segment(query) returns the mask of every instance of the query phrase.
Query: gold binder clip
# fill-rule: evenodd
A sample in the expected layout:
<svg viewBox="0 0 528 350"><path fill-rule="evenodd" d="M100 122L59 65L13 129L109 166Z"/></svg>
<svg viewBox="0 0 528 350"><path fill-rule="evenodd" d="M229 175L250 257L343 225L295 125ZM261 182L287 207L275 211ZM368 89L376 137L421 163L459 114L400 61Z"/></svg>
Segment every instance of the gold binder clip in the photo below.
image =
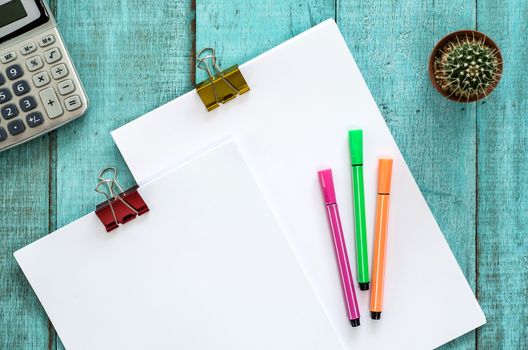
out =
<svg viewBox="0 0 528 350"><path fill-rule="evenodd" d="M213 48L203 48L197 55L197 67L206 71L209 77L208 79L196 85L196 89L206 108L210 111L218 107L220 103L225 103L250 90L250 89L239 69L237 64L223 71L220 68ZM213 69L215 73L213 76ZM210 60L209 62L205 60Z"/></svg>

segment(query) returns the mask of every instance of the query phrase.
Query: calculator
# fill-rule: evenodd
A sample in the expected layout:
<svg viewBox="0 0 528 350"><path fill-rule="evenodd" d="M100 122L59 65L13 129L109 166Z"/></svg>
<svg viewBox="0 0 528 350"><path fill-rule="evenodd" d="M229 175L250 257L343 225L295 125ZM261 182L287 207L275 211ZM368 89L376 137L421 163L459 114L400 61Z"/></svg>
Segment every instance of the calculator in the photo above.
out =
<svg viewBox="0 0 528 350"><path fill-rule="evenodd" d="M87 111L88 103L85 91L58 30L57 25L47 5L41 0L0 0L0 152L20 144L59 127L83 115Z"/></svg>

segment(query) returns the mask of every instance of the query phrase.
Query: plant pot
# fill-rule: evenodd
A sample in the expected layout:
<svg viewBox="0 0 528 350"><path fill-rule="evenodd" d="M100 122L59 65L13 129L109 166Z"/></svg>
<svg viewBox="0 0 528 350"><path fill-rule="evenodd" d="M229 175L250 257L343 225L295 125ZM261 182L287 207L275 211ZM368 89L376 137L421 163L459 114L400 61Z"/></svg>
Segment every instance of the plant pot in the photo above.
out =
<svg viewBox="0 0 528 350"><path fill-rule="evenodd" d="M496 44L488 37L484 34L480 32L472 30L462 30L448 34L439 41L433 49L429 59L428 70L431 81L436 90L446 97L454 101L466 103L476 101L488 96L497 86L503 71L503 62L500 50ZM452 86L449 84L445 84L443 88L441 81L443 80L436 77L440 76L446 78L437 72L441 72L441 64L438 60L443 57L444 53L449 47L451 43L459 43L460 39L473 38L482 42L494 52L493 56L497 59L497 63L494 78L485 89L477 93L473 93L467 96L462 96L458 94L451 88L446 86ZM477 71L479 66L477 65Z"/></svg>

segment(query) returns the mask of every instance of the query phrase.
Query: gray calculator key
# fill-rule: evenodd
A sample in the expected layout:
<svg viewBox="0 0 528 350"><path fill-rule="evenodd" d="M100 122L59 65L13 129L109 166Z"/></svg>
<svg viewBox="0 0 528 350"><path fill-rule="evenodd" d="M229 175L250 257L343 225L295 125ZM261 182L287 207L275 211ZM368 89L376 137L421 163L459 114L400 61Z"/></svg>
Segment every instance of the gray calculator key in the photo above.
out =
<svg viewBox="0 0 528 350"><path fill-rule="evenodd" d="M50 64L54 63L60 60L62 57L61 53L58 48L53 48L45 52L44 56L47 63Z"/></svg>
<svg viewBox="0 0 528 350"><path fill-rule="evenodd" d="M55 39L53 35L51 34L49 34L43 37L39 40L39 46L44 47L48 46L54 43L55 41Z"/></svg>
<svg viewBox="0 0 528 350"><path fill-rule="evenodd" d="M61 82L57 85L59 93L62 95L66 95L74 91L75 91L75 86L72 80L69 79Z"/></svg>
<svg viewBox="0 0 528 350"><path fill-rule="evenodd" d="M13 51L5 53L4 54L0 56L0 62L4 64L6 64L10 62L15 60L17 58L17 54Z"/></svg>
<svg viewBox="0 0 528 350"><path fill-rule="evenodd" d="M26 121L27 123L30 128L33 128L40 125L44 122L44 119L41 113L39 112L34 112L28 115L27 114Z"/></svg>
<svg viewBox="0 0 528 350"><path fill-rule="evenodd" d="M1 86L6 82L5 78L1 72L0 74L0 86Z"/></svg>
<svg viewBox="0 0 528 350"><path fill-rule="evenodd" d="M27 96L25 97L19 101L19 105L22 110L22 111L26 112L31 110L37 107L37 103L34 97L32 96Z"/></svg>
<svg viewBox="0 0 528 350"><path fill-rule="evenodd" d="M49 88L40 92L40 97L49 118L53 119L58 117L63 114L63 110L60 104L58 97L53 88Z"/></svg>
<svg viewBox="0 0 528 350"><path fill-rule="evenodd" d="M25 131L25 125L19 118L8 123L7 127L10 134L13 136L17 135Z"/></svg>
<svg viewBox="0 0 528 350"><path fill-rule="evenodd" d="M43 71L33 76L33 82L36 87L41 87L48 84L50 82L50 78L47 72L45 71Z"/></svg>
<svg viewBox="0 0 528 350"><path fill-rule="evenodd" d="M53 67L51 70L52 77L56 80L58 80L68 75L68 70L65 64L60 64L58 65Z"/></svg>
<svg viewBox="0 0 528 350"><path fill-rule="evenodd" d="M27 60L26 61L26 65L29 71L32 72L37 70L43 67L45 65L44 64L41 57L37 55L32 57Z"/></svg>
<svg viewBox="0 0 528 350"><path fill-rule="evenodd" d="M33 52L37 50L37 45L34 43L28 43L26 44L20 48L20 52L24 55L26 55Z"/></svg>
<svg viewBox="0 0 528 350"><path fill-rule="evenodd" d="M3 106L0 111L3 118L7 120L11 119L17 116L18 116L19 112L17 106L14 104L8 104L4 106Z"/></svg>
<svg viewBox="0 0 528 350"><path fill-rule="evenodd" d="M14 84L13 85L13 90L15 94L15 95L20 96L25 94L29 92L30 91L30 87L28 82L24 80L22 80Z"/></svg>
<svg viewBox="0 0 528 350"><path fill-rule="evenodd" d="M0 127L0 142L5 141L3 140L7 139L7 134L4 128Z"/></svg>
<svg viewBox="0 0 528 350"><path fill-rule="evenodd" d="M14 80L19 78L23 75L23 71L20 65L16 64L7 68L6 71L7 76L10 80Z"/></svg>
<svg viewBox="0 0 528 350"><path fill-rule="evenodd" d="M72 111L77 109L81 107L82 106L82 102L79 96L75 95L68 98L64 101L66 109L69 111Z"/></svg>
<svg viewBox="0 0 528 350"><path fill-rule="evenodd" d="M11 100L12 96L11 92L7 89L3 88L4 89L0 89L0 104L4 103Z"/></svg>

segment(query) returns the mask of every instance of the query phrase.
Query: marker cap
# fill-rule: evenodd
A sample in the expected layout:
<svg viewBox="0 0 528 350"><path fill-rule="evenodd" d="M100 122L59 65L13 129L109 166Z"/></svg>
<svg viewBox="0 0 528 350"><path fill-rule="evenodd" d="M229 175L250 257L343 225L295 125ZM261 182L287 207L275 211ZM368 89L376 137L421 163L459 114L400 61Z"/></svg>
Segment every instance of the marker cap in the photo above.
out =
<svg viewBox="0 0 528 350"><path fill-rule="evenodd" d="M378 170L378 193L390 193L391 187L392 168L393 164L393 159L387 158L379 159Z"/></svg>
<svg viewBox="0 0 528 350"><path fill-rule="evenodd" d="M349 130L349 145L351 161L352 165L363 165L363 132L360 128L356 130Z"/></svg>
<svg viewBox="0 0 528 350"><path fill-rule="evenodd" d="M321 187L323 193L324 201L326 205L336 203L336 198L334 185L332 171L331 169L325 169L327 170L322 170L318 172L319 179Z"/></svg>

